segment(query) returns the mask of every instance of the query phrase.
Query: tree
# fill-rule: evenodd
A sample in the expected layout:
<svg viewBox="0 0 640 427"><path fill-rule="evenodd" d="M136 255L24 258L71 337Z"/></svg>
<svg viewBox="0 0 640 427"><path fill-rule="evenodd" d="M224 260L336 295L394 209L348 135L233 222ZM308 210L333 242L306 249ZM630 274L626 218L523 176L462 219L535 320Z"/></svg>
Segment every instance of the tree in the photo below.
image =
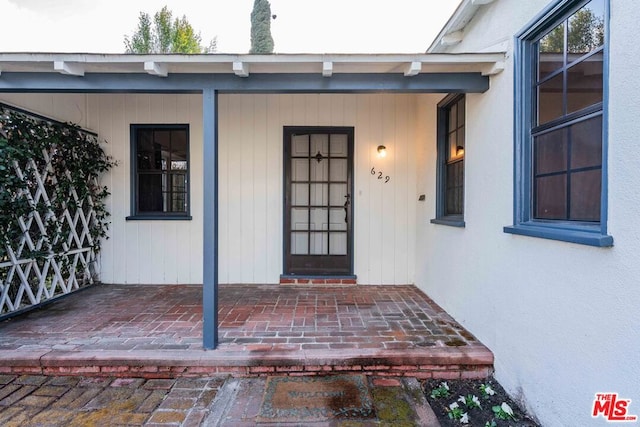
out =
<svg viewBox="0 0 640 427"><path fill-rule="evenodd" d="M270 29L270 25L272 17L269 0L254 0L254 4L251 16L251 45L250 54L272 54L274 49L274 44Z"/></svg>
<svg viewBox="0 0 640 427"><path fill-rule="evenodd" d="M133 35L123 38L127 53L147 54L152 53L182 53L187 54L210 53L216 52L217 38L212 39L207 47L202 47L200 33L195 31L185 16L173 19L172 12L165 5L161 10L155 13L152 21L148 13L140 12L138 26Z"/></svg>
<svg viewBox="0 0 640 427"><path fill-rule="evenodd" d="M575 13L568 21L567 50L571 53L586 53L602 45L604 41L604 22L602 17L596 15L591 9L583 8ZM540 40L540 52L559 53L564 51L564 40L565 22L554 29Z"/></svg>

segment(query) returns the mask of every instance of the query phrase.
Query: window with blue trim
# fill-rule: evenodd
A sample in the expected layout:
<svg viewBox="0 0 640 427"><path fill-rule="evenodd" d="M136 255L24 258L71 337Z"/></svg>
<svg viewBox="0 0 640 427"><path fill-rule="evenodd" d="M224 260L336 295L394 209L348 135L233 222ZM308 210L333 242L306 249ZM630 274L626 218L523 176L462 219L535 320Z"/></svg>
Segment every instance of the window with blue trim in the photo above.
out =
<svg viewBox="0 0 640 427"><path fill-rule="evenodd" d="M131 179L132 189L131 205L132 215L127 219L190 219L189 212L189 129L188 125L141 125L131 125L131 167L132 175Z"/></svg>
<svg viewBox="0 0 640 427"><path fill-rule="evenodd" d="M465 143L465 94L450 94L438 104L437 131L437 183L436 218L431 220L432 223L453 226L464 227L464 165Z"/></svg>
<svg viewBox="0 0 640 427"><path fill-rule="evenodd" d="M613 239L606 232L606 76L608 25L608 0L563 0L555 3L516 37L516 73L515 138L516 168L514 226L505 228L506 232L573 242L597 246L611 246Z"/></svg>

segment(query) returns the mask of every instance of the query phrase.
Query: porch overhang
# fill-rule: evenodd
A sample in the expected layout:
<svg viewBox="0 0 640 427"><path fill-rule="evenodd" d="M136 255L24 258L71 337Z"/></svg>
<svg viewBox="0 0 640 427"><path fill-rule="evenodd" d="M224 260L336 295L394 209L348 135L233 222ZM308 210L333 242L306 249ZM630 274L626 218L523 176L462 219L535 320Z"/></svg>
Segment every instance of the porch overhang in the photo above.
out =
<svg viewBox="0 0 640 427"><path fill-rule="evenodd" d="M485 92L489 86L489 76L496 73L504 61L504 53L458 54L324 54L228 55L224 54L194 55L68 54L46 53L2 53L0 57L0 92L108 92L197 93L206 88L223 92L304 93L317 92L338 93L395 92L410 93Z"/></svg>

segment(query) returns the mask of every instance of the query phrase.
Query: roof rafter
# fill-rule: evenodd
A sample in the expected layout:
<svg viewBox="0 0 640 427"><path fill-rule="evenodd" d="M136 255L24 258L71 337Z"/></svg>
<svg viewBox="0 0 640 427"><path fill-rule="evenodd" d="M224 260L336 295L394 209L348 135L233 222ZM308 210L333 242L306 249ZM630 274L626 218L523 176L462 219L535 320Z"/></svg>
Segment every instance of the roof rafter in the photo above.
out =
<svg viewBox="0 0 640 427"><path fill-rule="evenodd" d="M168 77L168 68L166 64L153 61L144 61L144 70L149 74L161 77Z"/></svg>
<svg viewBox="0 0 640 427"><path fill-rule="evenodd" d="M62 60L60 61L54 61L53 67L54 71L60 72L61 74L77 76L84 76L85 71L83 65L76 63L72 63Z"/></svg>

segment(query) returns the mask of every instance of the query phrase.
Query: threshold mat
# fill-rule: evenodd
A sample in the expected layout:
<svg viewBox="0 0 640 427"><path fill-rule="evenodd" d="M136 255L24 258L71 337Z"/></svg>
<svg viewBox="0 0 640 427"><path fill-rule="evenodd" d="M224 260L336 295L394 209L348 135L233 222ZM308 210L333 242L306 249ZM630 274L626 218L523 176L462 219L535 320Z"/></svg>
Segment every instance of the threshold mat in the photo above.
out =
<svg viewBox="0 0 640 427"><path fill-rule="evenodd" d="M375 418L374 406L368 389L366 376L362 375L331 375L333 376L295 377L268 377L262 404L256 421L274 423L294 423L322 421L329 419L343 419L365 420Z"/></svg>

